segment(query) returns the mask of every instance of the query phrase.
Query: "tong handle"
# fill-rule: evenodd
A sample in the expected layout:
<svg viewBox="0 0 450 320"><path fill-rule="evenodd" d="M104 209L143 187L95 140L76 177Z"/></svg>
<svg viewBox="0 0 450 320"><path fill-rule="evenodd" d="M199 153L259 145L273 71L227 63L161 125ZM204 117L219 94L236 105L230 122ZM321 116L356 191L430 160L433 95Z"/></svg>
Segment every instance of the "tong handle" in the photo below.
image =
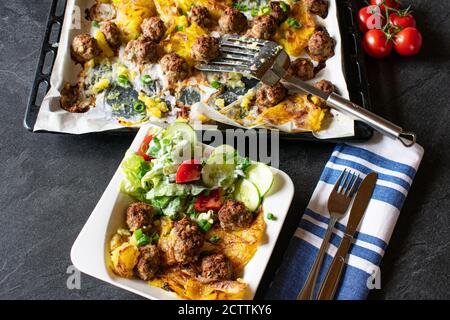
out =
<svg viewBox="0 0 450 320"><path fill-rule="evenodd" d="M335 93L327 94L317 88L306 83L300 79L285 72L284 74L277 72L277 76L283 79L302 91L319 97L326 101L327 105L353 118L361 121L383 134L395 139L399 139L405 147L410 147L416 143L416 135L411 132L405 132L402 128L387 120L361 107L347 99Z"/></svg>
<svg viewBox="0 0 450 320"><path fill-rule="evenodd" d="M352 243L353 237L349 235L345 234L328 270L328 271L319 290L317 300L332 300L334 297L338 287L345 264L346 257L349 251L349 249Z"/></svg>
<svg viewBox="0 0 450 320"><path fill-rule="evenodd" d="M357 119L365 123L376 130L395 139L399 139L404 146L409 147L415 144L416 140L416 136L414 133L406 132L400 127L389 121L363 108L339 95L332 93L326 101L329 106L349 116Z"/></svg>

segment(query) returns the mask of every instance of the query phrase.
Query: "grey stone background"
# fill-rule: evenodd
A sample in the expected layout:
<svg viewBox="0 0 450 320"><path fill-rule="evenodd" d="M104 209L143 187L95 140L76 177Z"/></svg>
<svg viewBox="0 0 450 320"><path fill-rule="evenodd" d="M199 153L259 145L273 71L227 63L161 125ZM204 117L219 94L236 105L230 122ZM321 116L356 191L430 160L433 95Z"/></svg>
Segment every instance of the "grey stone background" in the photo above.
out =
<svg viewBox="0 0 450 320"><path fill-rule="evenodd" d="M84 275L82 277L82 290L67 290L66 285L66 270L70 264L70 248L113 174L131 141L132 136L75 136L28 133L22 126L22 119L33 79L51 0L0 0L0 7L0 193L0 299L135 299L140 297ZM402 58L395 55L383 61L368 60L368 69L374 105L378 113L416 132L426 151L423 162L404 207L382 265L382 289L372 292L370 299L450 299L450 196L448 179L450 174L449 125L450 71L450 1L434 0L402 1L412 4L420 28L424 36L424 49L418 57ZM291 176L296 186L296 193L289 219L295 223L306 205L332 149L333 145L302 142L286 141L281 144L281 168ZM285 239L278 244L275 254L266 273L263 291L278 263L287 241L296 224L291 222L284 230Z"/></svg>

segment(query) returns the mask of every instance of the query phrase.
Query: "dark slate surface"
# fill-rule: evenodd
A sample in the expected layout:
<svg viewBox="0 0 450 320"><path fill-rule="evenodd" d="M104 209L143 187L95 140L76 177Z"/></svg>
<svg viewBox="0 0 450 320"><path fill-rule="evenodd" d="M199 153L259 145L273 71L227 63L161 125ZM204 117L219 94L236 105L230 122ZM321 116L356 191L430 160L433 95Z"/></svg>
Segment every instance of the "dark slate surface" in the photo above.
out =
<svg viewBox="0 0 450 320"><path fill-rule="evenodd" d="M135 299L139 297L84 275L82 276L81 290L70 290L66 288L67 269L71 264L69 254L71 246L114 172L132 139L130 136L71 136L29 133L22 128L22 119L36 65L50 0L0 1L0 82L2 86L0 102L2 113L0 120L1 145L0 162L0 299ZM447 179L450 173L449 126L450 40L449 1L431 0L411 1L424 36L425 48L419 56L407 59L394 56L383 61L368 60L368 69L375 108L382 115L417 132L420 142L426 150L423 162L401 215L382 265L382 289L372 293L370 299L450 299L450 244L450 222L449 218L450 196ZM332 145L290 141L281 144L281 166L293 179L297 190L289 220L296 221L307 203L324 165L332 150ZM286 244L284 240L279 244L265 280L269 279ZM284 229L285 239L292 232L295 222Z"/></svg>

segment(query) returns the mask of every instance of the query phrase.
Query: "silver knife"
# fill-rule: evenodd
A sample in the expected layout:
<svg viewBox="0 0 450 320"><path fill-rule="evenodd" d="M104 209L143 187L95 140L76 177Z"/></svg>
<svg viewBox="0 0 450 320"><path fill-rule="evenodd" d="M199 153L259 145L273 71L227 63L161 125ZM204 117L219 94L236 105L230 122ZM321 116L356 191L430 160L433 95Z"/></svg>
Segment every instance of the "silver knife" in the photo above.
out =
<svg viewBox="0 0 450 320"><path fill-rule="evenodd" d="M318 300L332 300L334 297L340 280L350 246L352 244L356 230L365 212L371 198L378 177L376 173L372 172L364 178L360 185L352 207L350 213L345 233L339 247L322 284L319 291Z"/></svg>

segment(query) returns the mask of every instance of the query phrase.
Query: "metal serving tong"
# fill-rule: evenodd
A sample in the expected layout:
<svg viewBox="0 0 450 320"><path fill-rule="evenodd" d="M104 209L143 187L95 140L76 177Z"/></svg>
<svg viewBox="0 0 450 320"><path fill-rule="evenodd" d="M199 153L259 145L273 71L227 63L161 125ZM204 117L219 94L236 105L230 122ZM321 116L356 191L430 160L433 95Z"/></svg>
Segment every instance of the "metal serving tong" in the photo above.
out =
<svg viewBox="0 0 450 320"><path fill-rule="evenodd" d="M283 80L291 84L305 93L314 95L326 101L327 105L355 119L360 120L381 133L400 140L403 145L409 147L415 144L416 140L416 135L411 132L405 132L402 128L383 118L361 107L339 95L334 93L328 94L314 87L291 75L288 71L290 64L290 59L287 53L276 43L271 41L256 39L235 35L224 35L220 40L221 56L207 64L200 64L195 67L201 71L224 72L235 72L248 74L258 79L267 85L275 85L278 81Z"/></svg>

